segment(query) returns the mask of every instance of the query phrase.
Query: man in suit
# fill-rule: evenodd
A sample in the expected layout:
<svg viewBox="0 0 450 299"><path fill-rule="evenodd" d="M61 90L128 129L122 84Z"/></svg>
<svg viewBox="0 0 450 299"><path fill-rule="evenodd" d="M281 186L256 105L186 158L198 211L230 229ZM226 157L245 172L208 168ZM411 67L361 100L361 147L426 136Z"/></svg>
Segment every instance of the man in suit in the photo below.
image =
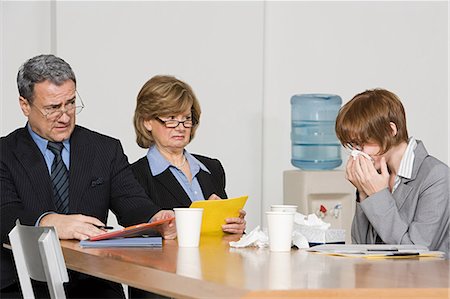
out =
<svg viewBox="0 0 450 299"><path fill-rule="evenodd" d="M8 242L8 234L18 218L24 225L55 226L60 239L77 239L82 240L105 232L97 227L106 224L109 208L115 213L121 225L127 226L174 216L173 212L161 210L150 201L142 188L134 177L119 140L91 131L75 124L75 116L84 106L76 90L76 78L69 64L60 58L50 55L40 55L27 60L18 72L17 81L19 92L19 104L28 121L24 128L20 128L0 139L1 238L3 244ZM69 298L89 297L110 298L124 298L123 290L119 284L70 271L66 292ZM1 248L1 297L20 297L11 251ZM169 223L159 229L164 238L175 238L176 234L174 223ZM38 296L46 296L46 286L35 282Z"/></svg>

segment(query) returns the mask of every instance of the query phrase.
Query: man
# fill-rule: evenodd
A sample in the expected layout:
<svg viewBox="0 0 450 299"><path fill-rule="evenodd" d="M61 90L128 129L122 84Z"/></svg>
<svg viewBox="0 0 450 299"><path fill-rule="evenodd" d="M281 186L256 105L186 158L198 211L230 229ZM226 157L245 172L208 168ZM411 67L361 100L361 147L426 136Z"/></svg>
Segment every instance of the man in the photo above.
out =
<svg viewBox="0 0 450 299"><path fill-rule="evenodd" d="M119 140L89 130L75 124L75 116L84 106L76 90L76 78L69 64L60 58L50 55L40 55L26 61L18 72L17 81L19 92L19 104L28 121L25 127L16 130L0 140L1 243L8 242L8 234L15 224L17 218L24 225L55 226L60 239L75 239L82 240L103 233L102 229L98 228L106 223L109 208L116 214L120 225L126 226L174 216L172 211L161 211L151 203L141 186L134 178ZM95 297L124 298L123 290L119 284L70 271L66 292L69 297ZM1 297L14 297L20 294L12 257L11 251L1 248ZM171 222L160 229L164 238L174 238L176 235L175 224ZM46 286L36 282L35 288L45 293Z"/></svg>

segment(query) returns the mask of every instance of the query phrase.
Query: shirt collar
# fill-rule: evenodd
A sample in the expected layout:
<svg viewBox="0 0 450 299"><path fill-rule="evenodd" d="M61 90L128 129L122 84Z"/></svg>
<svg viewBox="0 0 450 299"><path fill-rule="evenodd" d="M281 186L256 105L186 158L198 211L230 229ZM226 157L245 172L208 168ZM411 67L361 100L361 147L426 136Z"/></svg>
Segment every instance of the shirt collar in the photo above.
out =
<svg viewBox="0 0 450 299"><path fill-rule="evenodd" d="M170 167L177 168L164 158L155 145L154 145L149 148L147 155L148 162L153 176L159 175L160 174ZM192 175L194 176L198 173L200 169L209 173L210 173L209 169L202 163L191 154L188 151L184 150L184 154L186 158L189 163Z"/></svg>
<svg viewBox="0 0 450 299"><path fill-rule="evenodd" d="M30 125L31 124L27 123L27 128L33 140L36 144L43 155L45 155L45 153L48 149L47 148L48 140L45 139L40 136L32 130ZM63 141L62 142L64 147L69 153L70 151L70 141L71 140L67 139Z"/></svg>
<svg viewBox="0 0 450 299"><path fill-rule="evenodd" d="M417 143L414 137L411 137L409 141L406 149L401 160L397 175L406 178L411 179L414 161L415 156L414 151L417 146Z"/></svg>

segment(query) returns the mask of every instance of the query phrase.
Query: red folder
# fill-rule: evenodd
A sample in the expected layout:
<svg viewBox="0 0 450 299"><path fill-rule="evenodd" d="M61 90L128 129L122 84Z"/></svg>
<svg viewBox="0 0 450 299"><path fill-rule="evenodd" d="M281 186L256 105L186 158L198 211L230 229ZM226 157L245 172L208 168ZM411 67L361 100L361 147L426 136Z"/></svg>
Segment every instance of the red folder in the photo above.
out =
<svg viewBox="0 0 450 299"><path fill-rule="evenodd" d="M140 236L154 232L155 232L156 227L164 223L172 221L175 217L170 217L172 218L163 219L155 221L148 223L137 224L137 225L127 227L120 230L113 231L102 234L92 237L87 240L91 241L95 241L116 238L131 237Z"/></svg>

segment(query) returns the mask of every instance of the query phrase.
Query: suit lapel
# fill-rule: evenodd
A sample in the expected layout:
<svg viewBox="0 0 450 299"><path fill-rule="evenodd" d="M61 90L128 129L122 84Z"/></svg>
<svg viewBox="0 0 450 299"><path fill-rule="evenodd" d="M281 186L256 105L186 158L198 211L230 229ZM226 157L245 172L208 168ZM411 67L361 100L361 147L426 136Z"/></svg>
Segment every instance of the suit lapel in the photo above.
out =
<svg viewBox="0 0 450 299"><path fill-rule="evenodd" d="M162 185L166 188L169 193L173 195L175 201L179 203L181 207L182 206L190 206L191 202L188 195L184 190L182 186L180 185L175 177L171 172L169 168L168 167L165 171L160 174L155 176L155 179Z"/></svg>
<svg viewBox="0 0 450 299"><path fill-rule="evenodd" d="M203 192L203 196L207 199L214 193L218 193L217 192L214 187L214 184L212 180L212 176L208 173L202 170L199 170L201 171L197 174L197 178ZM220 196L219 194L216 195Z"/></svg>
<svg viewBox="0 0 450 299"><path fill-rule="evenodd" d="M36 193L36 200L42 199L46 209L54 210L55 206L53 200L53 194L52 185L49 172L44 158L41 152L29 134L25 126L18 140L16 150L14 151L17 158L24 168L29 177L33 189Z"/></svg>
<svg viewBox="0 0 450 299"><path fill-rule="evenodd" d="M408 196L412 189L413 188L406 184L411 180L403 178L402 177L402 181L394 192L396 196L395 195L396 200L395 200L398 210L400 210L405 202Z"/></svg>
<svg viewBox="0 0 450 299"><path fill-rule="evenodd" d="M89 187L92 179L90 170L92 169L93 163L96 157L96 151L92 150L92 146L86 136L82 136L83 132L76 127L71 137L70 146L70 178L69 185L70 183L69 195L69 212L80 210L79 206L82 201L82 197L87 187Z"/></svg>

